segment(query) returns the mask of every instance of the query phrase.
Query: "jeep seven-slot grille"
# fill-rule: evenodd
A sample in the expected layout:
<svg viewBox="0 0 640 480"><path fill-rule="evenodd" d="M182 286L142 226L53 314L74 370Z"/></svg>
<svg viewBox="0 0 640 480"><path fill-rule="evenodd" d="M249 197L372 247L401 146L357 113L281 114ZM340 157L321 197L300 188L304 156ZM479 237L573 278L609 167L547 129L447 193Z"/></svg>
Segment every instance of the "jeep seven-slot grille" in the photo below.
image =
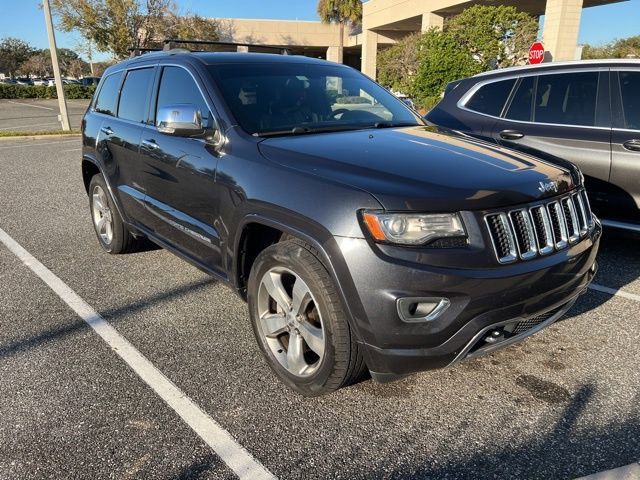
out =
<svg viewBox="0 0 640 480"><path fill-rule="evenodd" d="M517 209L507 212L492 213L485 217L496 255L500 263L513 263L519 259L528 260L541 255L547 255L556 250L560 250L578 241L586 235L593 224L593 218L585 190L577 192L547 203L526 208Z"/></svg>

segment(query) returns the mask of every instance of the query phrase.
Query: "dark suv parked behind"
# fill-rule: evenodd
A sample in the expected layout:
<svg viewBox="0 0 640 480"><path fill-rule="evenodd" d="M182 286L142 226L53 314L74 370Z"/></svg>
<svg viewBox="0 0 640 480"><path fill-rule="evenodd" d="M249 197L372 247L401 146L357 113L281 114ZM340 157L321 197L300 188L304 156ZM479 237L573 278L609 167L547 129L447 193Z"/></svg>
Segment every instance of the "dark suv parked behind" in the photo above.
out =
<svg viewBox="0 0 640 480"><path fill-rule="evenodd" d="M603 224L640 231L640 60L605 60L546 64L497 70L452 83L447 87L444 99L425 117L431 123L498 143L507 147L547 158L553 155L575 163L583 171L594 211L602 218Z"/></svg>
<svg viewBox="0 0 640 480"><path fill-rule="evenodd" d="M146 54L111 67L105 73L83 121L83 175L97 237L102 247L112 254L130 251L145 236L229 285L247 300L255 336L270 366L285 384L305 395L323 394L355 381L367 368L379 382L412 372L451 365L463 359L478 356L527 337L561 317L592 279L601 227L590 211L580 172L569 163L556 164L470 139L438 133L386 90L349 67L303 57L266 54L169 52Z"/></svg>

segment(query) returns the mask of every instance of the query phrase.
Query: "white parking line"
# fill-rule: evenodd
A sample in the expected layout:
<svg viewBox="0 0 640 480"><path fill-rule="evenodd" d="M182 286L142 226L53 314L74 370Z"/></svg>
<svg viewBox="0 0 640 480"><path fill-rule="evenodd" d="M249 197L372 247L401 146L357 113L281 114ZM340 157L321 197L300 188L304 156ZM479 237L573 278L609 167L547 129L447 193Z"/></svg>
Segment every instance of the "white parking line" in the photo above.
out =
<svg viewBox="0 0 640 480"><path fill-rule="evenodd" d="M608 287L597 284L592 284L588 287L593 290L612 295L622 297L639 302L640 302L640 295L629 293L622 290Z"/></svg>
<svg viewBox="0 0 640 480"><path fill-rule="evenodd" d="M58 277L28 252L4 231L0 227L0 241L47 285L110 346L117 355L179 415L189 427L201 437L231 470L241 479L251 480L258 479L275 479L276 477L270 472L243 447L223 428L197 405L112 326L76 293Z"/></svg>
<svg viewBox="0 0 640 480"><path fill-rule="evenodd" d="M34 108L38 108L52 111L55 109L53 108L36 105L32 105L34 104L20 102L12 101L10 99L9 103L26 106Z"/></svg>

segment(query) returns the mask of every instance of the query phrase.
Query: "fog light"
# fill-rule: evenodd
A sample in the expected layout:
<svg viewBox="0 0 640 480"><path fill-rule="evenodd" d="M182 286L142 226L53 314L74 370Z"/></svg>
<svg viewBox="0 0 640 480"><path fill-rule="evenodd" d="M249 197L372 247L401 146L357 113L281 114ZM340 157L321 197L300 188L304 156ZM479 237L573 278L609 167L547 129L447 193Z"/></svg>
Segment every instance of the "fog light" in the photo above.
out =
<svg viewBox="0 0 640 480"><path fill-rule="evenodd" d="M406 297L397 300L397 307L400 318L406 322L413 323L434 321L444 313L450 305L450 301L446 298L422 298Z"/></svg>

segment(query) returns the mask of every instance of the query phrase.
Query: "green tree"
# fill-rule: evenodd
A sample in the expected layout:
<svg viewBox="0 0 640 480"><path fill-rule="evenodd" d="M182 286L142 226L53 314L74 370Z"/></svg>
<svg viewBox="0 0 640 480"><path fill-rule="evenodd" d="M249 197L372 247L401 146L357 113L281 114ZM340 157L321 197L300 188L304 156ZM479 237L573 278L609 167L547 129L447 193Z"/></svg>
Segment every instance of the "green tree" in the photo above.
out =
<svg viewBox="0 0 640 480"><path fill-rule="evenodd" d="M419 47L422 36L422 33L415 33L405 37L390 47L379 52L377 60L378 80L381 84L397 92L402 92L408 94L413 90L414 79L418 70L420 56Z"/></svg>
<svg viewBox="0 0 640 480"><path fill-rule="evenodd" d="M343 64L344 48L344 35L345 25L356 25L361 23L362 17L362 4L361 0L319 0L317 6L317 12L322 22L327 23L339 23L339 41L338 62Z"/></svg>
<svg viewBox="0 0 640 480"><path fill-rule="evenodd" d="M604 45L597 46L585 45L583 49L582 56L583 59L595 59L618 58L640 58L640 35L623 39L619 39Z"/></svg>
<svg viewBox="0 0 640 480"><path fill-rule="evenodd" d="M525 63L528 58L528 51L532 43L536 40L539 27L537 18L510 6L487 6L477 5L466 9L447 23L446 29L462 47L466 49L481 63L483 70L513 66Z"/></svg>
<svg viewBox="0 0 640 480"><path fill-rule="evenodd" d="M110 52L117 58L126 58L129 48L140 48L159 47L164 39L182 33L197 34L200 40L214 40L218 38L215 23L197 16L180 16L174 0L51 0L51 7L58 20L60 28L65 31L77 31L86 39L92 42L98 51Z"/></svg>
<svg viewBox="0 0 640 480"><path fill-rule="evenodd" d="M461 46L456 37L449 32L432 29L421 36L418 46L419 55L417 72L411 89L408 93L414 97L418 105L424 108L429 108L437 101L449 82L476 74L483 71L483 65L473 57L467 49Z"/></svg>
<svg viewBox="0 0 640 480"><path fill-rule="evenodd" d="M20 66L30 58L37 50L26 42L16 38L7 37L0 40L0 72L13 76L20 70Z"/></svg>

